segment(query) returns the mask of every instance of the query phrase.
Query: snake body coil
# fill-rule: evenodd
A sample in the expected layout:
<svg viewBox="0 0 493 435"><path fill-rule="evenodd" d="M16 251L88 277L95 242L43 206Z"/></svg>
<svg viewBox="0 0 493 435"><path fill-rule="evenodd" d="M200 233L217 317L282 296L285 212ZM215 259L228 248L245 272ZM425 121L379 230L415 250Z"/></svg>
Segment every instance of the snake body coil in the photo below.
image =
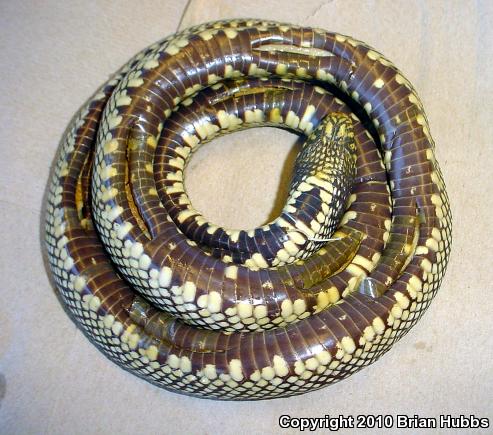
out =
<svg viewBox="0 0 493 435"><path fill-rule="evenodd" d="M62 299L75 322L102 352L122 367L159 386L178 392L219 399L260 399L296 395L342 379L375 361L416 323L437 292L448 261L451 239L451 217L448 199L421 102L410 83L386 58L361 42L340 34L260 20L230 20L201 25L171 36L145 49L126 64L76 115L61 144L49 188L46 221L46 241L52 272ZM184 190L183 170L198 146L223 133L262 125L279 126L309 136L296 161L288 199L280 215L264 226L249 230L229 230L210 223L192 206Z"/></svg>

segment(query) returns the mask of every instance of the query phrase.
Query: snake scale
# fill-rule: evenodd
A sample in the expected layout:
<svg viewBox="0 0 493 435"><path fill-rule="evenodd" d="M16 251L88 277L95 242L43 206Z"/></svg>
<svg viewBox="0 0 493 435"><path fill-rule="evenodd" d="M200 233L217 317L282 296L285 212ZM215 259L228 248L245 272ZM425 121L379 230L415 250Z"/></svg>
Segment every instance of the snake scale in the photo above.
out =
<svg viewBox="0 0 493 435"><path fill-rule="evenodd" d="M411 84L387 58L358 40L323 30L268 21L239 19L202 24L170 36L140 52L94 94L75 116L63 137L49 184L46 218L46 243L52 274L61 298L73 320L105 355L128 371L162 388L199 397L240 400L273 398L301 394L341 380L378 359L417 322L437 292L445 271L451 247L451 211L423 106ZM289 129L308 138L298 155L286 204L277 219L252 230L231 230L213 224L192 206L184 188L184 169L196 149L213 138L236 130L266 125Z"/></svg>

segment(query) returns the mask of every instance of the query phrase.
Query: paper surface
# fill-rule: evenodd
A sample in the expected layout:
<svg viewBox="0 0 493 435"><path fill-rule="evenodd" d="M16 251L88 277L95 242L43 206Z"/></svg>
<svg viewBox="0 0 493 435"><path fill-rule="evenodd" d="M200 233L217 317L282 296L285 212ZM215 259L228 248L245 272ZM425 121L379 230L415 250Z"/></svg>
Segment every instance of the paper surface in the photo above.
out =
<svg viewBox="0 0 493 435"><path fill-rule="evenodd" d="M182 27L214 19L241 17L259 17L323 28L351 35L372 45L394 62L415 86L425 106L452 205L454 220L454 237L452 255L441 290L422 320L377 363L336 385L295 398L249 403L213 402L165 392L129 374L110 362L77 330L60 305L49 282L41 253L41 207L49 170L61 136L73 114L92 92L136 52L178 28L186 2L163 2L35 1L1 2L0 7L0 84L1 124L0 196L2 231L0 254L2 301L0 305L0 432L11 434L42 433L56 434L81 433L291 433L279 430L278 419L283 414L300 417L322 417L326 415L403 414L433 417L442 414L473 414L493 420L493 345L492 223L493 111L493 8L491 2L433 1L260 1L192 0L182 21ZM193 158L186 183L194 204L215 222L235 227L249 227L262 223L272 211L280 187L281 173L287 174L294 155L295 136L275 129L258 129L229 135L206 146ZM382 433L375 429L364 433Z"/></svg>

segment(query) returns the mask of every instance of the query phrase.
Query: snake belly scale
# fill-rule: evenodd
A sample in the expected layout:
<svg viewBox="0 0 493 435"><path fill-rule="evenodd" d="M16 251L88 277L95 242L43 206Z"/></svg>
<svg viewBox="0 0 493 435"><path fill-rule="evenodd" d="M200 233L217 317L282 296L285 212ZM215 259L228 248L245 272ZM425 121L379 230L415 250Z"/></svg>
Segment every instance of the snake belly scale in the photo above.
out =
<svg viewBox="0 0 493 435"><path fill-rule="evenodd" d="M46 243L52 274L61 298L73 320L105 355L122 367L156 385L177 392L215 399L251 400L297 395L339 381L375 361L414 325L432 301L445 272L451 246L451 212L423 106L411 84L389 60L365 44L349 37L316 29L268 21L240 19L203 24L165 38L137 54L80 109L63 138L49 184L46 219ZM225 229L208 221L190 202L184 187L184 169L196 149L218 135L264 125L286 128L308 137L296 161L288 198L280 215L269 223L251 230Z"/></svg>

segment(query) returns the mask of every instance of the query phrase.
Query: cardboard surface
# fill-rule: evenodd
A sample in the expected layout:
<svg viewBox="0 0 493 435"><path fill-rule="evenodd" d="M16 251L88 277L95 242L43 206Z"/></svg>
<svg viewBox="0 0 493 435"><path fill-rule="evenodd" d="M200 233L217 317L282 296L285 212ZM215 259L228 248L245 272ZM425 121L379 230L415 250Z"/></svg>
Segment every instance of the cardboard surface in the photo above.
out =
<svg viewBox="0 0 493 435"><path fill-rule="evenodd" d="M365 41L389 57L416 86L426 109L451 201L454 218L453 252L441 291L420 323L378 362L339 384L296 398L247 403L215 402L182 396L163 391L119 369L95 349L67 317L50 286L41 253L40 209L49 171L60 138L72 115L102 82L137 51L178 28L185 3L166 1L121 2L33 0L0 3L0 114L1 120L0 199L2 230L0 257L2 301L0 305L0 433L16 434L37 433L251 433L280 432L277 421L282 414L301 417L368 414L403 414L431 417L443 414L473 414L493 420L493 320L492 279L492 190L493 10L492 2L432 1L263 1L191 0L181 26L222 18L261 17L330 29ZM186 184L195 205L216 223L247 228L263 222L274 211L277 196L282 196L281 174L287 174L295 154L295 136L275 129L257 129L224 137L203 148L192 161Z"/></svg>

